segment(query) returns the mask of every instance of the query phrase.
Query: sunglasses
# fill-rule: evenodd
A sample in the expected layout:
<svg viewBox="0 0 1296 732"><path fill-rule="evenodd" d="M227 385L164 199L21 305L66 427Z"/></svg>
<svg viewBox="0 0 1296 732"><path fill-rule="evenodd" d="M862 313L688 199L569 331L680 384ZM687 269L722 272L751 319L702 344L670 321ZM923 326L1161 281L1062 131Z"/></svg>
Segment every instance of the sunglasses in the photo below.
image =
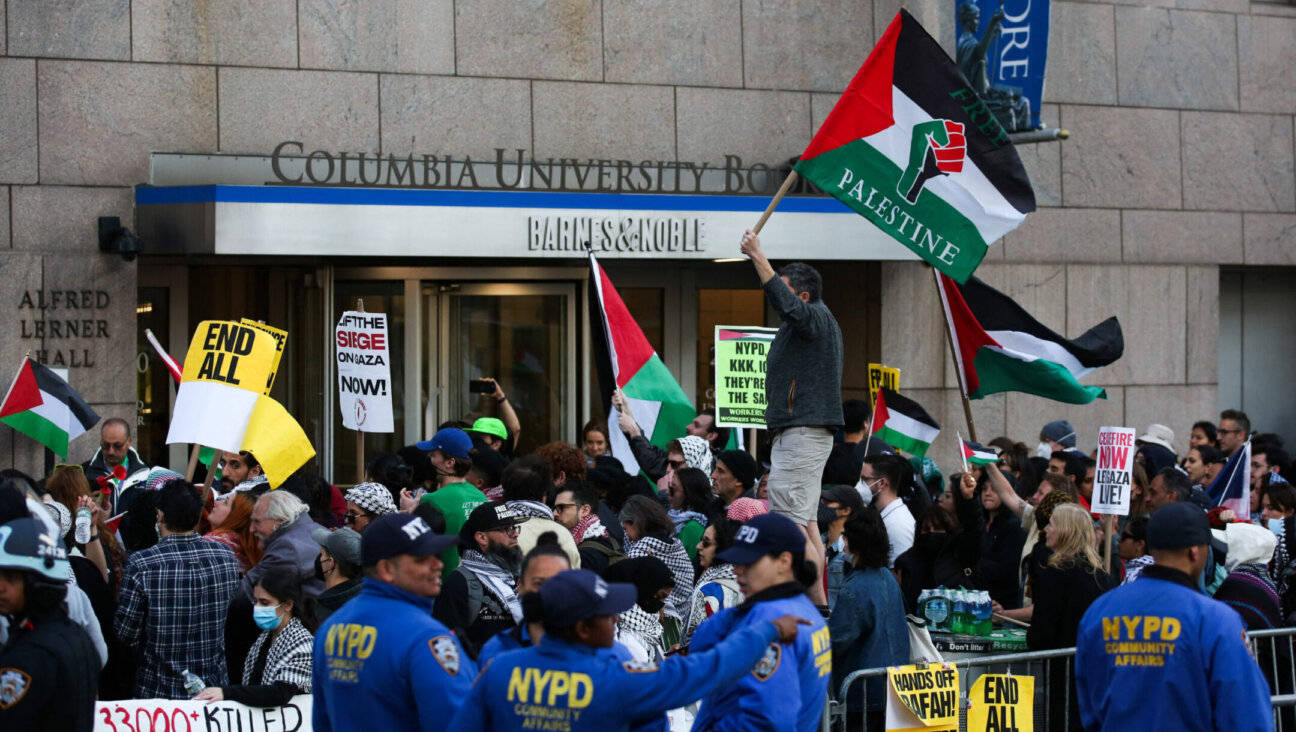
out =
<svg viewBox="0 0 1296 732"><path fill-rule="evenodd" d="M121 442L111 443L109 442L102 442L100 447L104 450L121 450L125 449L127 442Z"/></svg>
<svg viewBox="0 0 1296 732"><path fill-rule="evenodd" d="M704 537L700 541L700 546L704 548L710 548L716 545L715 541L708 539Z"/></svg>
<svg viewBox="0 0 1296 732"><path fill-rule="evenodd" d="M371 518L370 514L360 513L344 513L342 519L349 525L353 525L358 519L365 518Z"/></svg>
<svg viewBox="0 0 1296 732"><path fill-rule="evenodd" d="M70 464L60 463L54 465L54 472L63 469L73 469L79 472L83 472L83 466L79 464Z"/></svg>

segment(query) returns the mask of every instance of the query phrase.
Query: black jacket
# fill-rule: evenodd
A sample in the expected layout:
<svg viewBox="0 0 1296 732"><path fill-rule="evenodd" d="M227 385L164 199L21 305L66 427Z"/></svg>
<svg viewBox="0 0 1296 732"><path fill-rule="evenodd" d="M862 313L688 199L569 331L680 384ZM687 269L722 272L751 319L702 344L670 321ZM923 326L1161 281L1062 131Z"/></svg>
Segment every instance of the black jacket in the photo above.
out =
<svg viewBox="0 0 1296 732"><path fill-rule="evenodd" d="M767 301L783 321L769 349L766 361L766 424L771 431L794 426L813 426L834 429L844 424L841 402L841 382L843 363L843 347L841 331L833 315L822 301L807 304L791 293L781 277L775 276L763 285Z"/></svg>
<svg viewBox="0 0 1296 732"><path fill-rule="evenodd" d="M1026 535L1019 518L1006 508L1001 508L995 518L990 522L984 535L978 574L984 587L990 594L992 599L1007 609L1015 609L1021 606L1021 594L1018 579L1019 574L1018 565Z"/></svg>
<svg viewBox="0 0 1296 732"><path fill-rule="evenodd" d="M12 623L10 640L0 653L0 730L63 730L77 732L93 730L100 661L98 653L85 631L61 613L34 623L29 627L23 623Z"/></svg>
<svg viewBox="0 0 1296 732"><path fill-rule="evenodd" d="M961 528L953 534L928 532L916 535L913 546L896 558L895 569L901 574L901 586L907 613L917 613L917 599L921 590L939 587L973 589L983 589L983 582L978 573L985 525L979 498L963 499L961 493L955 492L955 507Z"/></svg>

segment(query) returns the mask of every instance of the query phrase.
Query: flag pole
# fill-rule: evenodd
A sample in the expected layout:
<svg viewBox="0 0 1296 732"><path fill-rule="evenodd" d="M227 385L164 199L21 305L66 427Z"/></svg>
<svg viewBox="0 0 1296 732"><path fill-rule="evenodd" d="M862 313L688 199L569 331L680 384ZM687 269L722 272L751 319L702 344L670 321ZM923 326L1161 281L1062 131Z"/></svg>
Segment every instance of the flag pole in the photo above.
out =
<svg viewBox="0 0 1296 732"><path fill-rule="evenodd" d="M966 456L963 442L961 438L961 434L956 431L956 438L958 441L959 454L961 459L964 475L970 471ZM974 439L973 442L977 442Z"/></svg>
<svg viewBox="0 0 1296 732"><path fill-rule="evenodd" d="M960 368L957 351L955 347L950 318L950 313L941 281L939 271L933 267L932 269L938 294L942 305L945 332L960 388L960 394L966 422L968 427L970 440L974 442L978 442L973 418L962 368Z"/></svg>
<svg viewBox="0 0 1296 732"><path fill-rule="evenodd" d="M1103 571L1108 573L1111 569L1112 535L1114 514L1103 514L1104 535L1103 550Z"/></svg>
<svg viewBox="0 0 1296 732"><path fill-rule="evenodd" d="M365 469L365 454L364 433L357 424L356 435L356 448L357 454L356 483L358 484L364 481ZM361 313L365 313L363 299L357 298L357 311Z"/></svg>
<svg viewBox="0 0 1296 732"><path fill-rule="evenodd" d="M792 170L779 189L765 210L757 223L753 229L754 233L759 234L765 224L782 199L798 178L796 171Z"/></svg>
<svg viewBox="0 0 1296 732"><path fill-rule="evenodd" d="M873 400L872 409L869 417L864 448L864 456L867 457L870 444L873 424L876 413L876 403L881 386L875 394Z"/></svg>

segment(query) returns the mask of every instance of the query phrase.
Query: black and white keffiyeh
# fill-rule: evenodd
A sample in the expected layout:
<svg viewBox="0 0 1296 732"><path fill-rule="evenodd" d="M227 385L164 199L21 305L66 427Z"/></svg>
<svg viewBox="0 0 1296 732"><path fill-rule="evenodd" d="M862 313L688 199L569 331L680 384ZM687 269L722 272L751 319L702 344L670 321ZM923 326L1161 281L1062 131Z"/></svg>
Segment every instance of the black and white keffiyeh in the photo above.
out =
<svg viewBox="0 0 1296 732"><path fill-rule="evenodd" d="M700 437L689 435L678 440L682 452L687 466L701 470L706 474L709 480L715 468L715 458L707 442Z"/></svg>
<svg viewBox="0 0 1296 732"><path fill-rule="evenodd" d="M528 500L515 500L506 502L507 507L515 513L527 517L554 520L553 510L541 502Z"/></svg>
<svg viewBox="0 0 1296 732"><path fill-rule="evenodd" d="M501 605L507 608L517 623L522 623L523 615L517 588L517 578L503 568L491 561L478 550L470 549L463 552L460 566L466 571L470 571L480 579L484 588L499 600Z"/></svg>
<svg viewBox="0 0 1296 732"><path fill-rule="evenodd" d="M687 618L690 609L694 575L692 563L678 538L672 537L667 540L659 536L647 536L639 540L627 544L626 557L631 558L645 556L655 556L664 562L670 570L674 581L674 587L667 599L666 612L681 620Z"/></svg>
<svg viewBox="0 0 1296 732"><path fill-rule="evenodd" d="M280 681L290 683L299 689L301 694L309 694L312 690L313 637L297 617L292 617L275 638L268 652L261 678L253 679L253 669L263 646L272 635L269 631L262 632L257 638L246 658L242 683L246 685L256 684L269 685Z"/></svg>

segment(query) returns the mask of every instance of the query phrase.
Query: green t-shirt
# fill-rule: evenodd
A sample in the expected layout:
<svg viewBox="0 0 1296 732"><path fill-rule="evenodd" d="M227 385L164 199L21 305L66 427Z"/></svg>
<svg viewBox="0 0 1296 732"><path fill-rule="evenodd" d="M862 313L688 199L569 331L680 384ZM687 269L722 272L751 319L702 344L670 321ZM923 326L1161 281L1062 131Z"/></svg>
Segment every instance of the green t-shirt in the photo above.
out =
<svg viewBox="0 0 1296 732"><path fill-rule="evenodd" d="M696 561L697 544L701 539L705 531L705 527L701 523L696 520L690 520L684 523L677 535L690 559L690 561Z"/></svg>
<svg viewBox="0 0 1296 732"><path fill-rule="evenodd" d="M427 494L420 500L434 504L446 518L446 535L457 536L473 509L489 500L480 490L466 482L460 482L447 485L434 492ZM443 580L459 566L460 561L458 547L451 547L443 552L440 557L444 563L443 572Z"/></svg>

